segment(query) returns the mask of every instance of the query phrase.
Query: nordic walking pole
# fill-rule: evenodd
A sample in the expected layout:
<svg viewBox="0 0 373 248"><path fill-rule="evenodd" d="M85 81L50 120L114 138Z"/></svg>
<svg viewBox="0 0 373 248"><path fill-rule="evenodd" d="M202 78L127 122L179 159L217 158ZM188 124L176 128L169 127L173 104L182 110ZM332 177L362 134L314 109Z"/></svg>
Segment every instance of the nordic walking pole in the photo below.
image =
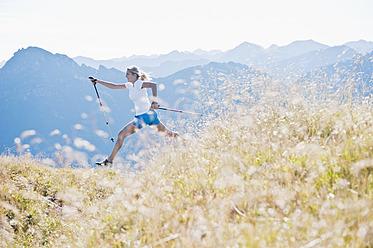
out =
<svg viewBox="0 0 373 248"><path fill-rule="evenodd" d="M114 142L114 139L111 133L111 132L108 120L107 121L106 115L104 109L102 109L102 111L104 115L106 123L107 124L111 139L112 142ZM99 101L101 107L103 107L98 91L96 86L96 82L95 84L93 84ZM93 78L94 77L89 77L89 79L93 80L95 82L98 80Z"/></svg>
<svg viewBox="0 0 373 248"><path fill-rule="evenodd" d="M190 114L194 115L203 116L208 116L204 114L197 113L186 111L173 109L161 107L160 107L157 109L163 110L175 112L182 113Z"/></svg>

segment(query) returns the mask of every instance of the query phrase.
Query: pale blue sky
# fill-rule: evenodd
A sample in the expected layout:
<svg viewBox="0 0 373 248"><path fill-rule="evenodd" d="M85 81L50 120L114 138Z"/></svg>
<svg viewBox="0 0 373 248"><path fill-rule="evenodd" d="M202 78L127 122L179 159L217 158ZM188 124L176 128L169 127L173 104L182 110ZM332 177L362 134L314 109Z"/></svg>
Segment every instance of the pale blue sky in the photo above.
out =
<svg viewBox="0 0 373 248"><path fill-rule="evenodd" d="M231 0L227 1L216 0L78 0L0 0L0 61L9 59L18 49L36 45L53 53L61 53L73 57L81 55L98 59L105 59L144 54L146 55L167 53L173 50L190 51L200 48L206 50L219 49L225 51L234 47L245 41L268 47L272 44L286 45L296 40L312 39L331 46L340 45L346 42L363 39L373 42L373 14L373 0Z"/></svg>

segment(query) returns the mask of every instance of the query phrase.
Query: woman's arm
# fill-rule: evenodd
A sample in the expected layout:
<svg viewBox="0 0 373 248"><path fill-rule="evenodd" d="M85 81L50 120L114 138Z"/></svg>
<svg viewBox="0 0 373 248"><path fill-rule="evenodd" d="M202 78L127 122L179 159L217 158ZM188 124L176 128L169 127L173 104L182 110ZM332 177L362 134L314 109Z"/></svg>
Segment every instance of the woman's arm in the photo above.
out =
<svg viewBox="0 0 373 248"><path fill-rule="evenodd" d="M91 79L92 84L99 83L109 88L114 89L126 89L128 88L124 85L126 84L117 84L109 82L106 82L104 81Z"/></svg>
<svg viewBox="0 0 373 248"><path fill-rule="evenodd" d="M151 88L152 92L152 108L157 109L158 109L159 105L158 107L157 98L157 84L154 82L145 82L142 84L142 88Z"/></svg>

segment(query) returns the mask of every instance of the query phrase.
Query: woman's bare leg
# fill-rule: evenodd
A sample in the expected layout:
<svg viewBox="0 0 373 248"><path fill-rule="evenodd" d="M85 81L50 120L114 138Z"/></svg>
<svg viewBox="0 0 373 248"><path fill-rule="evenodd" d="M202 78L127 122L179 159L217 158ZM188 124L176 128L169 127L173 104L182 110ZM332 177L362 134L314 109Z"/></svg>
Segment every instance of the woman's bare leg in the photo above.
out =
<svg viewBox="0 0 373 248"><path fill-rule="evenodd" d="M122 146L123 143L125 138L138 131L139 130L135 125L130 122L118 133L118 137L111 154L108 158L109 161L113 161L116 155Z"/></svg>
<svg viewBox="0 0 373 248"><path fill-rule="evenodd" d="M164 134L168 137L178 138L181 137L177 132L173 132L166 128L164 124L161 122L157 125L156 126L158 130L158 132L161 132L166 133Z"/></svg>

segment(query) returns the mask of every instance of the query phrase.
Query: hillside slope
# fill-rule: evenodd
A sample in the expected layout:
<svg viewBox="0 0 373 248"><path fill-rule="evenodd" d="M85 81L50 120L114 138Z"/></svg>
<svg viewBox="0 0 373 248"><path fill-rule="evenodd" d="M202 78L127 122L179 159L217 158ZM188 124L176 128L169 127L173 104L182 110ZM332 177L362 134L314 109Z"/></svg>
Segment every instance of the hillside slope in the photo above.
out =
<svg viewBox="0 0 373 248"><path fill-rule="evenodd" d="M371 247L373 243L373 176L373 112L371 104L365 103L348 104L331 102L313 105L310 98L294 97L286 99L286 104L279 104L278 97L272 92L266 92L266 98L251 108L235 106L235 111L206 124L202 130L184 144L155 144L152 151L148 151L150 159L142 159L137 164L143 170L135 172L127 171L123 173L123 168L101 169L79 169L69 168L59 169L43 166L43 159L2 156L0 160L0 217L0 246L101 247L313 247Z"/></svg>

